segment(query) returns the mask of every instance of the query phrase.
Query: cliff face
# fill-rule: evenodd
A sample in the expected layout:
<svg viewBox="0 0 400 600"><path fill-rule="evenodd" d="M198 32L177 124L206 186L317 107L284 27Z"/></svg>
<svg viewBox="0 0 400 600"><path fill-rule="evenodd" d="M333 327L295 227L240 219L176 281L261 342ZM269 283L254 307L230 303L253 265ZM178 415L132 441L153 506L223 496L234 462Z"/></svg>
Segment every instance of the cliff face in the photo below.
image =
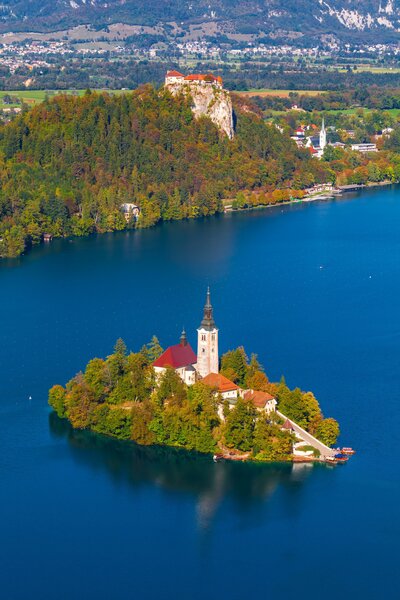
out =
<svg viewBox="0 0 400 600"><path fill-rule="evenodd" d="M190 95L193 101L192 110L196 118L203 116L207 116L216 124L220 131L224 133L231 139L235 136L234 135L232 101L229 92L220 86L209 83L195 82L170 82L166 81L165 87L170 90L173 95L181 94Z"/></svg>

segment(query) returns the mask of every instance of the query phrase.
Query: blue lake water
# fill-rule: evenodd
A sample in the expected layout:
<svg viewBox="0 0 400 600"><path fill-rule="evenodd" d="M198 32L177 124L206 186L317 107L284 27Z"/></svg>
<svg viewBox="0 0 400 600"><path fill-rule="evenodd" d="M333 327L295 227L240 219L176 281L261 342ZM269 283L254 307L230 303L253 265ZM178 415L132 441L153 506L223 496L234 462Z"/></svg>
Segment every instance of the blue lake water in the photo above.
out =
<svg viewBox="0 0 400 600"><path fill-rule="evenodd" d="M84 240L58 241L35 250L20 260L0 263L0 597L6 600L91 598L98 600L127 597L147 599L358 598L399 598L400 592L397 575L400 528L400 493L398 455L400 434L400 189L374 191L344 200L230 215L201 221L167 224L147 231L106 235ZM164 346L177 342L183 325L195 347L195 329L200 322L206 285L210 284L222 351L243 344L248 352L256 352L272 381L284 374L289 385L315 391L326 416L335 416L341 424L343 444L355 446L358 454L346 465L333 468L317 466L215 464L208 458L162 449L142 448L71 429L47 408L47 389L55 383L64 383L94 357L109 354L117 337L122 336L130 349L139 349L155 332Z"/></svg>

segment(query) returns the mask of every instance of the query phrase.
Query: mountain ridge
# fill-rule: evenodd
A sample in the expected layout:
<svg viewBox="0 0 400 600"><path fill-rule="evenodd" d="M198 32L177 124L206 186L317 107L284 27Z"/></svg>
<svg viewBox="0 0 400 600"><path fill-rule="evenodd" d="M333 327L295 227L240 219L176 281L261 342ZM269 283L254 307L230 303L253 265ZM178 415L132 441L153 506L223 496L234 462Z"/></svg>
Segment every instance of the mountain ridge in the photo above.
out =
<svg viewBox="0 0 400 600"><path fill-rule="evenodd" d="M202 25L207 31L204 36L225 37L235 40L241 39L245 41L267 38L274 40L296 39L304 37L319 38L326 35L333 35L341 39L350 39L355 35L373 44L386 39L398 39L400 28L400 0L200 0L193 2L186 0L107 0L9 0L0 6L0 31L56 31L84 24L100 28L116 23L122 23L161 28L166 39L181 38L193 29Z"/></svg>

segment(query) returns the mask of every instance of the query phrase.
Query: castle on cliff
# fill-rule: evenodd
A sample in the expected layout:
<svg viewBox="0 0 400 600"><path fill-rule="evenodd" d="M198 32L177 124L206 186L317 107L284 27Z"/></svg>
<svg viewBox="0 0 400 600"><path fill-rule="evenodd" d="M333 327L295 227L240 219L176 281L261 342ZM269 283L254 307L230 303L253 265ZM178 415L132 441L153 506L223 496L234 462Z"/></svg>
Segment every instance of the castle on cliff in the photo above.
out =
<svg viewBox="0 0 400 600"><path fill-rule="evenodd" d="M169 90L174 96L182 94L190 96L192 101L192 112L196 118L203 116L209 117L212 122L225 134L231 139L234 137L233 113L231 97L228 91L223 88L223 82L221 77L210 74L196 74L184 75L177 71L168 71L165 78L165 88Z"/></svg>

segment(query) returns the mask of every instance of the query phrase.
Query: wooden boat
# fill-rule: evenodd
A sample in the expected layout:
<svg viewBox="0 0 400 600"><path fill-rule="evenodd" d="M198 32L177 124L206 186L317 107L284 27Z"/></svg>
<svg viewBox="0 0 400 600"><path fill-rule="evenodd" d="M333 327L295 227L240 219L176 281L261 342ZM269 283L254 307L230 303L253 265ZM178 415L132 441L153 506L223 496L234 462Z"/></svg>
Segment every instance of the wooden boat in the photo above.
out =
<svg viewBox="0 0 400 600"><path fill-rule="evenodd" d="M223 459L224 457L224 455L220 453L218 453L213 455L213 461L216 462L217 462Z"/></svg>
<svg viewBox="0 0 400 600"><path fill-rule="evenodd" d="M338 454L334 456L335 461L339 463L344 463L348 461L349 460L348 456L347 456L343 454Z"/></svg>
<svg viewBox="0 0 400 600"><path fill-rule="evenodd" d="M347 455L353 455L355 454L355 450L350 447L345 447L341 449L341 453Z"/></svg>

